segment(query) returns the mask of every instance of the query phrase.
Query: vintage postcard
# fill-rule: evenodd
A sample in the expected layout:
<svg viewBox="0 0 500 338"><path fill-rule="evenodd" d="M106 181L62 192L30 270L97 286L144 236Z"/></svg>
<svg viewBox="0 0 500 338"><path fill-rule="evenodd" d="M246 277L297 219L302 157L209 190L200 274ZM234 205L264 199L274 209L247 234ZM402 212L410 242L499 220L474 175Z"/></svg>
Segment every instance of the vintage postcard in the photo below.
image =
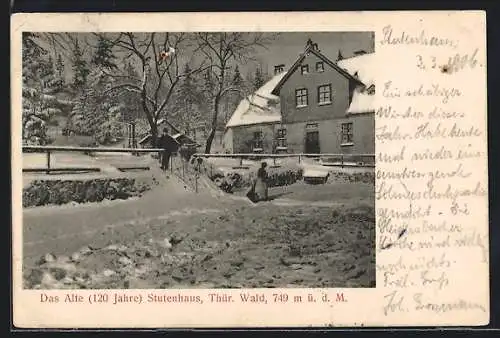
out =
<svg viewBox="0 0 500 338"><path fill-rule="evenodd" d="M15 326L22 328L169 328L399 326L477 326L489 324L489 274L486 73L486 15L479 11L421 11L417 12L348 12L232 13L14 14L11 19L13 248L13 309Z"/></svg>

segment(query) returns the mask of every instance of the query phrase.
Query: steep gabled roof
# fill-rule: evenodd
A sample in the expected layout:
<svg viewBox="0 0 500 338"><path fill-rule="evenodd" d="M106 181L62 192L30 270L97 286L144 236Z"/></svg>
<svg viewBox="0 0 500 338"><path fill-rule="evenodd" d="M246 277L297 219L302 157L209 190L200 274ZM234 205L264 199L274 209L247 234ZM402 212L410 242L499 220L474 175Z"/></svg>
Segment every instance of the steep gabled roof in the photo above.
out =
<svg viewBox="0 0 500 338"><path fill-rule="evenodd" d="M375 84L376 72L376 57L375 53L366 53L361 55L355 56L338 61L337 65L348 72L352 75L357 74L358 78L368 87Z"/></svg>
<svg viewBox="0 0 500 338"><path fill-rule="evenodd" d="M296 70L308 54L308 53L312 53L315 55L328 65L336 70L342 75L348 79L356 82L362 85L364 85L361 81L350 74L345 70L340 67L334 62L332 61L313 47L313 45L309 45L286 73L286 74L280 81L272 91L271 93L278 96L280 90L283 85L288 79Z"/></svg>
<svg viewBox="0 0 500 338"><path fill-rule="evenodd" d="M180 133L180 130L174 125L170 122L164 119L165 118L160 118L159 120L158 118L157 124L158 126L164 123L165 123L172 128L172 130L176 132L176 133Z"/></svg>
<svg viewBox="0 0 500 338"><path fill-rule="evenodd" d="M279 104L279 97L275 96L271 92L279 81L285 76L285 73L279 73L272 78L253 93L242 99L226 125L227 128L245 125L250 125L262 123L275 123L281 121L281 116Z"/></svg>

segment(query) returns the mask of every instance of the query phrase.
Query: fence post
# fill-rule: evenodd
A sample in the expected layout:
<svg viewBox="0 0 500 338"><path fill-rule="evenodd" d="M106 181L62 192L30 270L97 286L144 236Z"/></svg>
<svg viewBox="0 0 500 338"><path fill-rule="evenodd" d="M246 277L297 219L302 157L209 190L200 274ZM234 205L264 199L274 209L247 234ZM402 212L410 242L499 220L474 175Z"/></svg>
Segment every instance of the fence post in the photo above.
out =
<svg viewBox="0 0 500 338"><path fill-rule="evenodd" d="M299 153L298 158L298 163L301 164L301 156Z"/></svg>
<svg viewBox="0 0 500 338"><path fill-rule="evenodd" d="M181 158L182 172L182 178L185 178L185 162L183 158Z"/></svg>
<svg viewBox="0 0 500 338"><path fill-rule="evenodd" d="M241 168L243 165L243 157L240 157L240 161L239 164Z"/></svg>
<svg viewBox="0 0 500 338"><path fill-rule="evenodd" d="M341 168L344 168L344 156L342 153L341 158Z"/></svg>
<svg viewBox="0 0 500 338"><path fill-rule="evenodd" d="M276 166L276 157L274 157L273 160L273 165Z"/></svg>
<svg viewBox="0 0 500 338"><path fill-rule="evenodd" d="M51 155L50 151L47 151L47 174L50 174L50 170L51 166L50 165L51 159Z"/></svg>

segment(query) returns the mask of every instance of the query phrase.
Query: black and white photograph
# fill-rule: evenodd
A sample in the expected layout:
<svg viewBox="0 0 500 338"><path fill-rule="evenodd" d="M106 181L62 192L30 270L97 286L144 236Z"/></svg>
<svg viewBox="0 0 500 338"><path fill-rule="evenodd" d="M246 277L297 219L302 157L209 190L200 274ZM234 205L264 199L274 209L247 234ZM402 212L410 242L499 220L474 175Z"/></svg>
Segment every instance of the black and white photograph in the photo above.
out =
<svg viewBox="0 0 500 338"><path fill-rule="evenodd" d="M343 31L335 32L22 32L22 267L23 289L200 289L247 288L375 288L375 67L375 34L371 31Z"/></svg>

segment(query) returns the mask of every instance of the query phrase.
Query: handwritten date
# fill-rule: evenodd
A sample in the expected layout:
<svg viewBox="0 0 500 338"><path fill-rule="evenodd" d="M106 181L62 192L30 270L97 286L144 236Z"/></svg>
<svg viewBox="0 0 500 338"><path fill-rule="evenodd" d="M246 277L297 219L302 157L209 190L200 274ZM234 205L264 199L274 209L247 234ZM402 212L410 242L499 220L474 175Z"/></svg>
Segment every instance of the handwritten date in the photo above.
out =
<svg viewBox="0 0 500 338"><path fill-rule="evenodd" d="M477 56L478 52L477 47L472 53L462 54L457 53L456 55L450 56L446 62L439 62L435 56L425 57L421 55L417 55L417 60L416 67L422 70L436 69L440 69L442 73L446 73L448 74L455 73L467 67L473 70L478 64Z"/></svg>

